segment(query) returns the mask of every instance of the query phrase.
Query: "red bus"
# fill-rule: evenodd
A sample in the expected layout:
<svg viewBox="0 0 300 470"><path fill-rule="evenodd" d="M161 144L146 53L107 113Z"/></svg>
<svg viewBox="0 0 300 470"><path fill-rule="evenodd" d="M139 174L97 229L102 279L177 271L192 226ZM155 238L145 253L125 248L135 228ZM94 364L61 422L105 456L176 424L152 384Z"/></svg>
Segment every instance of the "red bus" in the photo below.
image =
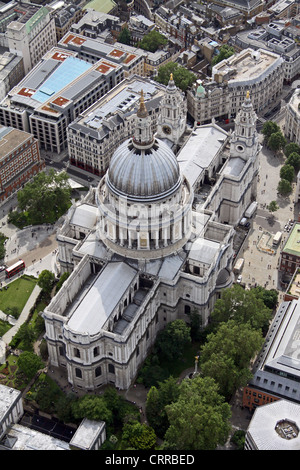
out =
<svg viewBox="0 0 300 470"><path fill-rule="evenodd" d="M7 268L6 267L5 273L6 271L6 277L9 278L13 277L16 274L24 269L25 269L25 264L23 260L19 260L18 262L11 266Z"/></svg>

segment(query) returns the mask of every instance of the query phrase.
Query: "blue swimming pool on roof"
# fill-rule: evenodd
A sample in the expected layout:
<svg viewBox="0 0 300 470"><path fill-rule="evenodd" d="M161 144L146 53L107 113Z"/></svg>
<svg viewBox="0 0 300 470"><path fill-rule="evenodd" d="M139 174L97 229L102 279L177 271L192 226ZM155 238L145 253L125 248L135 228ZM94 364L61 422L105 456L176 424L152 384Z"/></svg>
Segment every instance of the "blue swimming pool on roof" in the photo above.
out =
<svg viewBox="0 0 300 470"><path fill-rule="evenodd" d="M92 65L80 59L73 57L67 57L61 64L53 73L40 87L38 91L32 95L32 98L42 103L49 99L52 96L71 82L78 77L87 70L92 67Z"/></svg>

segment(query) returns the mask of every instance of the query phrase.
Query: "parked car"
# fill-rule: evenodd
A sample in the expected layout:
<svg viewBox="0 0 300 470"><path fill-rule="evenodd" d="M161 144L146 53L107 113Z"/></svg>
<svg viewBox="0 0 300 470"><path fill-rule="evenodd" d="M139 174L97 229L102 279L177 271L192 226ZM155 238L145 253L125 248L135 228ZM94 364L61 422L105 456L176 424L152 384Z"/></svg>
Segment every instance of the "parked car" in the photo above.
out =
<svg viewBox="0 0 300 470"><path fill-rule="evenodd" d="M242 281L242 275L239 275L237 279L237 283L241 283Z"/></svg>

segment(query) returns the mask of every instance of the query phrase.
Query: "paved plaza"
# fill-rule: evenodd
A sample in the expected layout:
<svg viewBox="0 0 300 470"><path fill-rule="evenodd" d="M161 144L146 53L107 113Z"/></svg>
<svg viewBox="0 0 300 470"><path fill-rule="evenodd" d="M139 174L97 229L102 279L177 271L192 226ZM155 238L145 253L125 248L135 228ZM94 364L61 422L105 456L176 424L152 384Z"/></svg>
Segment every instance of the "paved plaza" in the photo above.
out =
<svg viewBox="0 0 300 470"><path fill-rule="evenodd" d="M280 281L280 276L277 269L280 256L280 252L290 232L285 231L285 227L290 220L298 220L299 209L299 205L294 203L295 183L293 186L293 193L285 198L277 193L277 188L280 177L279 173L285 158L282 154L278 156L263 146L260 156L260 160L259 177L257 195L258 208L251 221L251 227L247 237L237 257L243 257L245 261L242 271L242 283L249 288L257 284L267 288L277 288L280 292L279 301L282 297L283 288ZM279 231L283 233L282 239L278 247L272 247L273 236ZM278 203L279 208L275 213L271 214L267 208L268 204L274 200Z"/></svg>

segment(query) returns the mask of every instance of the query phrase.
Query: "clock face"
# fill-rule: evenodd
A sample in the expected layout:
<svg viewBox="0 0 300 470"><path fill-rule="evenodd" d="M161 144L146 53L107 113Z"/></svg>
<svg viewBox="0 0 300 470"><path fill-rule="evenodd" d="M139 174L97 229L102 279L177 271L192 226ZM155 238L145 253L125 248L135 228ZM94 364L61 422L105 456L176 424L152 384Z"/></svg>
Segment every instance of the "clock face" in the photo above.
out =
<svg viewBox="0 0 300 470"><path fill-rule="evenodd" d="M163 131L164 133L169 135L171 132L171 128L170 127L165 125L164 127L163 125Z"/></svg>

